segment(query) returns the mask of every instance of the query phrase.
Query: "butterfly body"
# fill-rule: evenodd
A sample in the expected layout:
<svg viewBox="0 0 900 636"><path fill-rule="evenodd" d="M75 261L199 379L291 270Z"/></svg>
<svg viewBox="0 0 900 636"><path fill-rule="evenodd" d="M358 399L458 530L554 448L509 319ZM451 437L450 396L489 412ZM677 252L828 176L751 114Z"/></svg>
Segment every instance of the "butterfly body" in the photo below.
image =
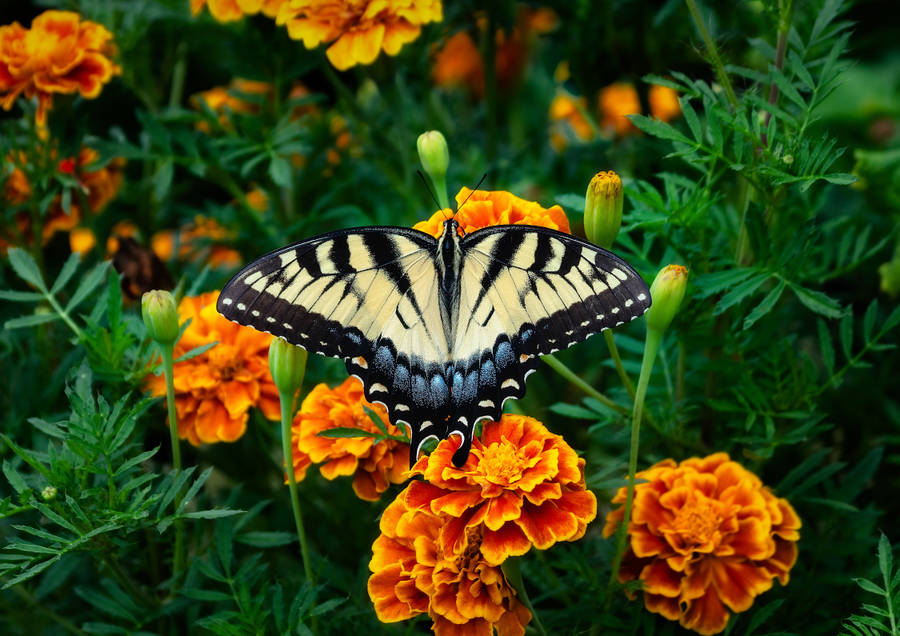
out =
<svg viewBox="0 0 900 636"><path fill-rule="evenodd" d="M410 431L412 463L426 438L459 435L463 441L453 459L458 466L466 460L477 420L500 418L505 400L524 396L526 378L535 370L539 356L556 351L643 314L650 305L649 289L637 273L619 257L576 237L546 228L518 225L492 226L461 237L455 220L449 219L439 239L410 228L374 227L337 231L291 245L265 255L236 274L220 293L217 309L229 319L276 335L314 352L344 359L349 372L363 381L366 399L385 404L393 424L406 423Z"/></svg>

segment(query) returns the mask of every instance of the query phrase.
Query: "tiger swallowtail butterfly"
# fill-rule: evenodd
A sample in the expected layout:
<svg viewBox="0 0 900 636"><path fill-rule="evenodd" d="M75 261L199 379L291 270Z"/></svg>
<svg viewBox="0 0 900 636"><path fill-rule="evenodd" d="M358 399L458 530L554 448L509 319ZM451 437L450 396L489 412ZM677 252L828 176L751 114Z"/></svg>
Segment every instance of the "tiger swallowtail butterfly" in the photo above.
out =
<svg viewBox="0 0 900 636"><path fill-rule="evenodd" d="M480 419L499 419L506 399L523 397L527 377L535 370L539 356L561 350L597 332L623 324L643 314L651 305L650 291L640 276L621 258L578 237L547 228L522 225L488 226L461 237L457 220L448 219L439 238L414 229L398 227L364 227L332 232L272 251L243 268L224 286L216 307L228 319L275 335L312 352L344 359L348 372L362 380L366 399L386 405L392 424L406 423L411 443L410 464L414 463L425 440L459 435L462 443L452 458L460 467L468 456L475 425Z"/></svg>

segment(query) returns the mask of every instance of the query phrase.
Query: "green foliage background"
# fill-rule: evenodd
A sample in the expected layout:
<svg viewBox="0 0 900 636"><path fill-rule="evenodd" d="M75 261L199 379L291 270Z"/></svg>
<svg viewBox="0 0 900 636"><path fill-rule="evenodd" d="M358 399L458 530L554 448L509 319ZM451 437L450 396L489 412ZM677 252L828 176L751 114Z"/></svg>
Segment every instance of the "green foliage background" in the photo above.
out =
<svg viewBox="0 0 900 636"><path fill-rule="evenodd" d="M88 219L100 246L80 261L59 234L46 248L9 252L1 267L0 424L3 479L0 483L0 629L9 634L104 633L347 633L418 633L428 630L428 619L393 626L378 623L366 592L367 566L380 512L399 487L374 504L358 501L346 480L325 481L313 469L300 488L319 586L303 584L275 425L254 412L245 437L235 443L183 449L186 472L173 480L163 402L145 399L139 383L153 352L135 305L123 301L117 274L103 258L103 241L115 221L131 219L145 237L205 214L235 232L232 245L248 259L286 243L336 228L375 224L409 225L433 212L430 197L416 177L415 137L436 128L450 141L450 194L487 176L484 189L503 189L547 206L559 201L578 232L585 186L597 170L615 169L626 183L625 221L614 248L649 281L665 263L684 263L692 273L683 308L665 337L650 384L639 466L725 450L794 504L803 521L800 555L787 588L776 586L728 625L731 634L897 633L898 583L890 544L900 542L897 465L900 461L900 357L895 349L900 316L886 263L900 260L897 229L900 212L900 53L894 30L876 2L712 3L697 8L723 62L718 67L690 12L692 2L556 2L557 30L536 39L521 81L510 91L487 90L484 100L430 84L432 46L461 28L475 35L476 2L446 3L444 23L429 26L397 56L337 74L320 50L308 51L264 16L222 25L205 13L192 19L185 0L74 0L20 4L3 11L1 23L28 22L46 7L70 8L114 32L123 71L95 101L56 97L49 131L67 157L84 143L128 162L122 191L102 214ZM622 409L609 409L543 367L514 409L540 419L586 456L588 485L597 494L601 512L583 540L524 558L523 579L549 633L672 634L682 629L626 600L620 589L604 611L613 542L600 538L601 520L627 466L630 400L599 337L558 356ZM548 108L558 88L553 71L563 59L571 63L567 90L587 97L591 114L598 89L619 79L636 82L647 113L647 81L678 89L684 117L668 124L638 115L631 120L644 134L572 144L558 153L549 144ZM188 96L236 77L272 82L278 98L259 101L259 115L233 114L227 130L210 110L192 108ZM40 151L31 126L33 107L21 101L0 119L0 154ZM193 260L169 263L183 293L219 289L233 272ZM332 167L326 156L334 141L325 118L290 119L299 102L344 117L355 148ZM174 596L168 595L174 523L186 523L191 557L185 586ZM640 320L615 332L626 370L636 378L645 332ZM315 357L309 363L305 386L344 379L343 364ZM500 1L483 10L490 26L511 28L517 5ZM47 173L29 175L41 201L70 186ZM269 210L258 215L243 196L254 184L269 194ZM291 102L287 94L296 79L311 87L311 97ZM787 45L783 66L775 64L779 32ZM18 209L0 201L7 226ZM289 161L298 152L307 158L300 169Z"/></svg>

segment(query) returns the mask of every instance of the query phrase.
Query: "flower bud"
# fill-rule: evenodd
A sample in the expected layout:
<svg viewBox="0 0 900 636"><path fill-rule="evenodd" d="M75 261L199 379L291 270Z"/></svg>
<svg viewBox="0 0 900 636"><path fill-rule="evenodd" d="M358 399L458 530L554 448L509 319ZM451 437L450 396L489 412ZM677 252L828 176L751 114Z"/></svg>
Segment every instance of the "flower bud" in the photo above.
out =
<svg viewBox="0 0 900 636"><path fill-rule="evenodd" d="M878 268L878 272L880 277L880 287L882 291L893 297L900 295L900 242L897 242L892 260L881 264Z"/></svg>
<svg viewBox="0 0 900 636"><path fill-rule="evenodd" d="M588 239L597 245L609 249L615 240L621 225L624 199L622 182L619 176L613 171L600 171L592 178L586 193L584 218L585 232Z"/></svg>
<svg viewBox="0 0 900 636"><path fill-rule="evenodd" d="M144 323L152 339L161 344L172 345L178 337L179 329L178 313L174 298L169 291L161 290L153 290L142 294L142 314Z"/></svg>
<svg viewBox="0 0 900 636"><path fill-rule="evenodd" d="M449 162L449 152L446 140L442 133L434 129L421 134L417 140L417 148L420 161L425 171L435 183L443 182L446 174Z"/></svg>
<svg viewBox="0 0 900 636"><path fill-rule="evenodd" d="M300 347L289 343L281 337L274 337L269 348L269 367L274 382L280 394L284 394L293 396L301 386L304 377L307 358L307 351Z"/></svg>
<svg viewBox="0 0 900 636"><path fill-rule="evenodd" d="M57 494L57 488L47 485L41 492L41 496L44 501L51 501L56 498Z"/></svg>
<svg viewBox="0 0 900 636"><path fill-rule="evenodd" d="M646 314L647 320L647 328L661 332L667 328L676 314L685 294L688 272L687 268L680 265L667 265L657 275L650 288L652 304Z"/></svg>

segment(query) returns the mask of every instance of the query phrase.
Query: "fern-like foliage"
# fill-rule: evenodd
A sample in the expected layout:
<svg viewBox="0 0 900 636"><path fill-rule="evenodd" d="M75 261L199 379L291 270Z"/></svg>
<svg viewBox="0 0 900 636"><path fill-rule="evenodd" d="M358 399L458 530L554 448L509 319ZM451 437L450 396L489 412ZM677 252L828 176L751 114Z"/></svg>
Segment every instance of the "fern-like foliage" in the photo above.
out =
<svg viewBox="0 0 900 636"><path fill-rule="evenodd" d="M898 627L900 623L900 569L894 569L892 548L886 536L882 534L879 541L877 553L878 557L878 566L881 577L880 584L864 578L854 579L860 588L879 597L878 606L867 602L861 606L862 614L854 614L847 618L842 627L841 636L879 636L886 634L893 636L900 635Z"/></svg>

